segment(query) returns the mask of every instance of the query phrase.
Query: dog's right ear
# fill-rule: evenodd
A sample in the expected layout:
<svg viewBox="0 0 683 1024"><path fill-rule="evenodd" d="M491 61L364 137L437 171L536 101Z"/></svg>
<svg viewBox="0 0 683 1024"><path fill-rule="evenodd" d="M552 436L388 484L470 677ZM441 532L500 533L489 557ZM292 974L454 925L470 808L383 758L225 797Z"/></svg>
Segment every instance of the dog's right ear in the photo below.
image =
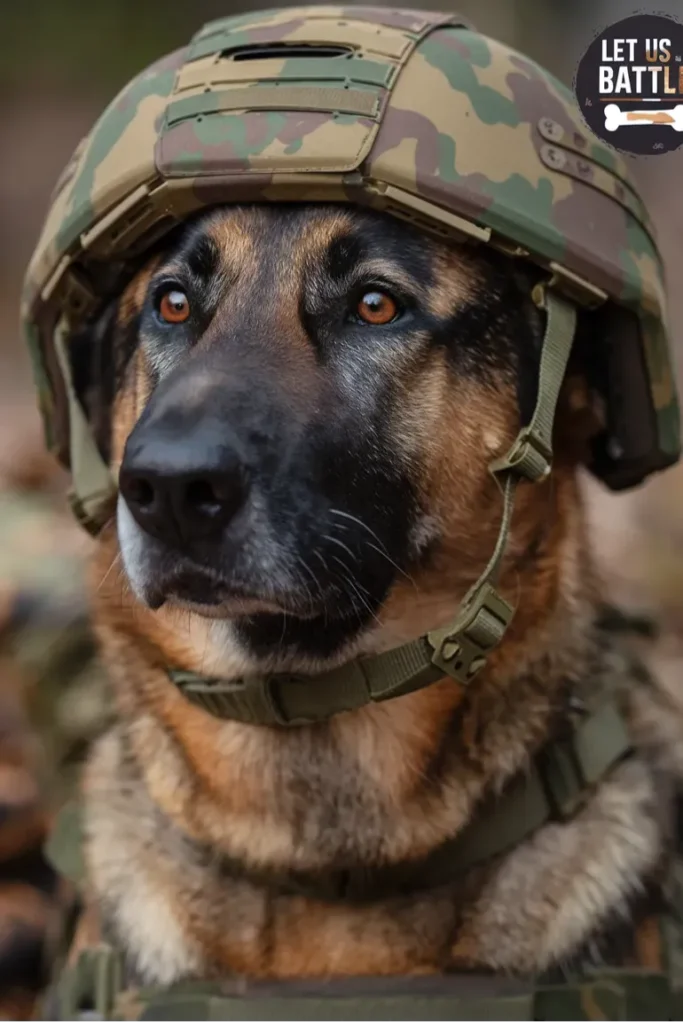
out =
<svg viewBox="0 0 683 1024"><path fill-rule="evenodd" d="M70 350L73 384L78 398L91 425L97 446L105 462L109 463L111 455L111 418L114 398L122 382L126 368L138 342L139 314L125 320L120 316L121 300L117 297L109 302L94 320L84 326L72 336Z"/></svg>

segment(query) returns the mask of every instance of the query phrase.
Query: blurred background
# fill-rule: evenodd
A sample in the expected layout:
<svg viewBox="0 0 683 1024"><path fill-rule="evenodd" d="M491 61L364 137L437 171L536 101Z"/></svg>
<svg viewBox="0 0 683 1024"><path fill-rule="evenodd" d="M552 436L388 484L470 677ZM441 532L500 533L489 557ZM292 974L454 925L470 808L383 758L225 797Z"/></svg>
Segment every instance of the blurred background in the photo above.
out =
<svg viewBox="0 0 683 1024"><path fill-rule="evenodd" d="M205 20L273 3L248 0L81 0L0 0L2 39L0 47L1 146L0 177L0 869L23 851L38 850L47 824L42 793L59 802L67 784L67 767L76 763L86 743L102 722L104 699L87 626L81 578L89 540L66 513L63 478L43 452L27 354L18 331L19 296L23 272L39 230L55 180L82 136L117 90L148 63L185 42ZM597 554L614 601L628 609L654 613L663 633L656 652L662 671L679 674L683 660L683 470L675 469L628 496L610 496L591 480L586 481ZM635 11L625 0L463 0L454 7L482 31L528 53L570 85L580 56L599 29ZM55 895L45 883L35 899L3 880L0 876L0 1018L26 1016L30 1002L30 975L44 951L38 936L49 930ZM683 368L683 210L683 146L680 152L630 160L657 227L668 274L671 319L680 384ZM3 926L8 913L36 938L32 946L24 941L21 964L3 958L17 932ZM680 16L681 0L658 0L650 9ZM450 2L412 0L412 6L451 8ZM26 711L42 728L40 742L27 723ZM22 824L10 834L6 822Z"/></svg>

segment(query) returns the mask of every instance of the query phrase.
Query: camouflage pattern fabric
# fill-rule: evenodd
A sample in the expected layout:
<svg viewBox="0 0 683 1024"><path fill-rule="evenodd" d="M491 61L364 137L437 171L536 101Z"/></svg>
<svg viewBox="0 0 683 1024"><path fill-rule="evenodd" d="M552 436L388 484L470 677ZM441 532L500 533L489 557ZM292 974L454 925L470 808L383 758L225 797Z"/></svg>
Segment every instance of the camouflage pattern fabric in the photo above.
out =
<svg viewBox="0 0 683 1024"><path fill-rule="evenodd" d="M61 481L57 480L53 463L39 450L17 450L5 465L0 457L0 757L0 1019L29 1019L37 992L46 983L52 961L58 950L63 923L75 897L70 885L58 878L43 856L42 848L53 814L71 788L74 768L88 743L107 717L103 678L96 668L92 640L87 623L82 576L87 539L68 516Z"/></svg>
<svg viewBox="0 0 683 1024"><path fill-rule="evenodd" d="M589 304L609 301L636 314L650 409L638 410L639 417L655 414L659 455L639 470L640 477L676 459L679 448L678 411L668 353L662 269L651 221L630 178L625 160L586 132L570 91L533 61L463 25L457 16L388 8L331 6L271 10L222 19L203 27L186 47L150 66L119 94L81 144L59 182L24 284L23 314L50 443L67 466L70 458L68 388L53 342L58 320L66 318L66 338L131 271L151 243L194 212L218 203L250 201L338 201L368 204L455 239L493 245L552 270L569 296Z"/></svg>

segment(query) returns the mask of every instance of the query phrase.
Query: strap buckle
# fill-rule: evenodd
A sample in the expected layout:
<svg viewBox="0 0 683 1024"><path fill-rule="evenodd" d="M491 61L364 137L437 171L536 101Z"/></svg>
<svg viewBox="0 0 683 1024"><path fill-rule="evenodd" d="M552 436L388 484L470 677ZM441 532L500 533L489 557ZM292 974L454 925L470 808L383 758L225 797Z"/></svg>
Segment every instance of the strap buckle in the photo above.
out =
<svg viewBox="0 0 683 1024"><path fill-rule="evenodd" d="M73 966L66 968L59 984L60 1019L67 1020L95 1019L102 1020L111 1019L117 997L123 986L123 962L122 955L107 944L102 944L82 950Z"/></svg>
<svg viewBox="0 0 683 1024"><path fill-rule="evenodd" d="M532 482L537 482L547 478L551 474L553 455L552 450L539 436L536 432L528 428L524 428L520 432L505 456L492 462L489 467L490 471L494 476L506 472L513 472L525 477Z"/></svg>
<svg viewBox="0 0 683 1024"><path fill-rule="evenodd" d="M432 663L446 674L466 686L484 666L488 656L501 639L514 613L514 608L500 596L491 584L486 583L465 604L456 621L449 626L429 633L427 639L433 648Z"/></svg>

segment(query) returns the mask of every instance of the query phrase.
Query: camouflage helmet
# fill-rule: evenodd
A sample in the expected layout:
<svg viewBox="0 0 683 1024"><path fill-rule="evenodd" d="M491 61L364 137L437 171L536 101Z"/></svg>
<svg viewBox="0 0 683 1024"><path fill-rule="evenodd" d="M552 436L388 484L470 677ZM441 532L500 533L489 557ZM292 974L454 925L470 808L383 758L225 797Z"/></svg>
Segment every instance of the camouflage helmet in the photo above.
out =
<svg viewBox="0 0 683 1024"><path fill-rule="evenodd" d="M72 473L91 480L80 497L94 507L99 493L89 468L99 459L70 380L69 339L131 275L143 255L165 232L199 210L226 202L338 201L363 204L386 211L446 238L499 248L513 259L529 259L576 303L594 309L597 394L605 425L594 446L592 470L613 489L632 485L676 460L680 451L678 410L668 351L662 268L652 225L621 157L586 132L570 92L539 65L468 27L457 15L376 7L311 6L251 13L210 22L182 49L153 64L122 90L79 146L56 187L44 228L26 275L22 317L32 352L49 444Z"/></svg>

